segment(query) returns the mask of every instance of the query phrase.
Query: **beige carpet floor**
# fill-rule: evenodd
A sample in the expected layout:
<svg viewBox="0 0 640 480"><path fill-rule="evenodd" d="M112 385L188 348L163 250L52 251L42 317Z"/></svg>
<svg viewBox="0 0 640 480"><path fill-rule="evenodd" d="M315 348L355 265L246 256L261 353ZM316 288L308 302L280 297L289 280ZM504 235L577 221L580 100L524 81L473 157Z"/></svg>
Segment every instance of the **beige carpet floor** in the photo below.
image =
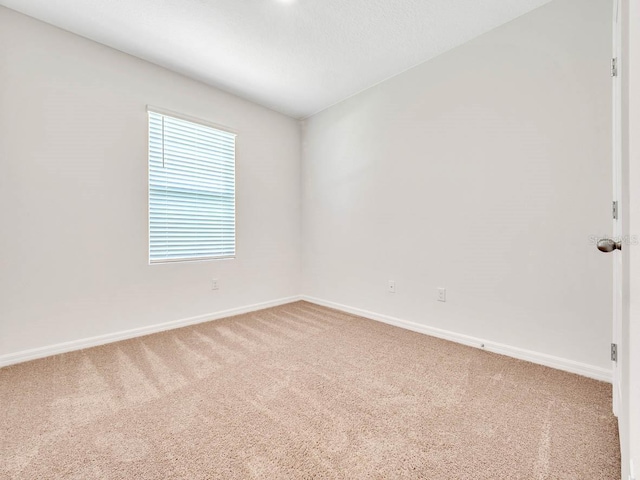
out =
<svg viewBox="0 0 640 480"><path fill-rule="evenodd" d="M279 479L538 479L604 480L620 478L617 427L611 412L611 385L415 333L307 303L297 303L0 369L0 479Z"/></svg>

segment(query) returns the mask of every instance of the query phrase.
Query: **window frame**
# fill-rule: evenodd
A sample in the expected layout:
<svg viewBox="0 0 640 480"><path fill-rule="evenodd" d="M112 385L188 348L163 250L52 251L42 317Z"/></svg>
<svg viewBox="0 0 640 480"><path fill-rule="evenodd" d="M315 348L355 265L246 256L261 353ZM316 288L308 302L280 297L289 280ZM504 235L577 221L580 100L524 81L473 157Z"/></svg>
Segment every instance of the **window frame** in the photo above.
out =
<svg viewBox="0 0 640 480"><path fill-rule="evenodd" d="M222 260L234 260L237 256L237 181L236 177L237 171L236 165L237 161L237 143L238 133L235 129L193 116L180 113L147 104L146 110L147 116L147 156L146 160L147 164L147 257L148 265L155 265ZM151 163L150 159L151 155L150 140L150 113L171 117L224 132L234 136L233 186L234 196L233 208L234 232L233 240L234 254L230 255L191 257L152 259L151 255Z"/></svg>

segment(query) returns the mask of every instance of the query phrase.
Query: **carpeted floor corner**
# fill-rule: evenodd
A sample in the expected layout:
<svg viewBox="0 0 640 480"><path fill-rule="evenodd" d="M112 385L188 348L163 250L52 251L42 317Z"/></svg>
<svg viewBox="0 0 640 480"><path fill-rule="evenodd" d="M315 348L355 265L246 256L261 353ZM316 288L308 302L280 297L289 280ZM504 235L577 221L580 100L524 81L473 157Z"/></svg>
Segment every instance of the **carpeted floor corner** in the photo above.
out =
<svg viewBox="0 0 640 480"><path fill-rule="evenodd" d="M620 476L617 422L611 411L611 385L441 340L303 302L288 305L0 369L0 478L5 479L431 479L619 480Z"/></svg>

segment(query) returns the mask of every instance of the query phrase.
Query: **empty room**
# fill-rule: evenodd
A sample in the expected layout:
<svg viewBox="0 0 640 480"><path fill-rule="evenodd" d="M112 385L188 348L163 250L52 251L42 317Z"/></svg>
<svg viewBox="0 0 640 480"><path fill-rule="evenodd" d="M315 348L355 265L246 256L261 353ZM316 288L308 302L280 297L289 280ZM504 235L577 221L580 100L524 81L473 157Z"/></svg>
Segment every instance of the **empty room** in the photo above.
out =
<svg viewBox="0 0 640 480"><path fill-rule="evenodd" d="M0 0L0 479L193 479L640 480L640 2L631 0Z"/></svg>

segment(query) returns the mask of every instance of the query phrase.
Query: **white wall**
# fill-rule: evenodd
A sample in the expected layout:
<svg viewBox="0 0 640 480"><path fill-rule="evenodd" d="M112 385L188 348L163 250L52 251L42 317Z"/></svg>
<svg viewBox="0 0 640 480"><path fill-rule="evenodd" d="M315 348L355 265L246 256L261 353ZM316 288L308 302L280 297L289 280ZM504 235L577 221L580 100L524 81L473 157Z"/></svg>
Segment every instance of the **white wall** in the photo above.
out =
<svg viewBox="0 0 640 480"><path fill-rule="evenodd" d="M278 299L299 293L300 194L299 189L300 131L297 121L169 71L0 7L0 355ZM147 103L237 129L237 259L148 266L147 213ZM209 290L212 277L220 280L220 291Z"/></svg>
<svg viewBox="0 0 640 480"><path fill-rule="evenodd" d="M566 359L608 370L611 334L611 258L598 252L589 238L611 232L610 78L608 68L611 49L611 3L607 0L557 0L308 119L303 127L303 261L304 295ZM447 303L436 302L436 287L447 287ZM397 294L386 293L387 280L396 280Z"/></svg>
<svg viewBox="0 0 640 480"><path fill-rule="evenodd" d="M5 234L0 236L0 355L229 309L304 293L314 297L608 369L611 304L611 261L596 251L589 238L610 232L610 121L609 78L610 6L608 0L558 0L306 120L304 153L300 172L300 130L296 121L158 67L0 7L0 216ZM146 111L147 103L228 126L238 131L238 258L234 260L148 266L147 262ZM448 302L435 302L435 289L440 286L448 288ZM397 281L397 294L386 293L386 282ZM210 291L211 277L220 279L220 291ZM301 228L304 241L302 277L300 273Z"/></svg>

